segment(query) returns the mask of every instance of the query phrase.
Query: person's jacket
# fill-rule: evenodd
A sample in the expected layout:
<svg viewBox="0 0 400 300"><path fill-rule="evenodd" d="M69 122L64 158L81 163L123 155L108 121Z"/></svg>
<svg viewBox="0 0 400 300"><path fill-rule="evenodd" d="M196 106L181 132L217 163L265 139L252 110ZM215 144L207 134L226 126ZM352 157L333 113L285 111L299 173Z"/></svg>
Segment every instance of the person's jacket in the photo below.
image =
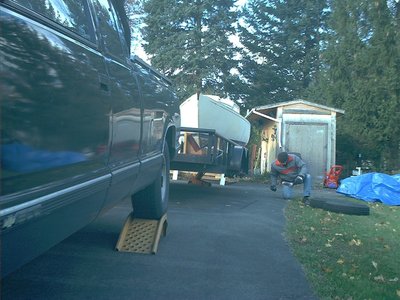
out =
<svg viewBox="0 0 400 300"><path fill-rule="evenodd" d="M287 163L284 165L277 160L271 164L271 185L276 185L278 176L284 181L293 182L297 175L301 175L305 177L307 173L306 163L299 157L293 154L289 154Z"/></svg>

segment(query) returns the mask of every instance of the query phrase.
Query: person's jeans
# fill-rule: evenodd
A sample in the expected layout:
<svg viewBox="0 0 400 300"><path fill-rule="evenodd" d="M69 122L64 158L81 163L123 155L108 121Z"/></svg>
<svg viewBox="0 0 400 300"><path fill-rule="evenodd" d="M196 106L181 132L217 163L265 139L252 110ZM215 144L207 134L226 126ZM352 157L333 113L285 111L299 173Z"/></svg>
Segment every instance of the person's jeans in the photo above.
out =
<svg viewBox="0 0 400 300"><path fill-rule="evenodd" d="M310 196L311 192L311 176L310 174L306 174L305 179L304 177L303 196ZM283 198L287 199L291 199L292 197L293 190L293 186L283 185L282 186L282 190Z"/></svg>

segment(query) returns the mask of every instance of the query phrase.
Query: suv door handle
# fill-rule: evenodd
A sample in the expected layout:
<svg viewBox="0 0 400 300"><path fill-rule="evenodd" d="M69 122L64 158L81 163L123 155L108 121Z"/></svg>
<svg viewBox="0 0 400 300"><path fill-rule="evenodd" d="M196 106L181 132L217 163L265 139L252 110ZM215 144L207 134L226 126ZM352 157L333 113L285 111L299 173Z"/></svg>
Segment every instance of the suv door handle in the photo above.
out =
<svg viewBox="0 0 400 300"><path fill-rule="evenodd" d="M109 93L109 84L108 86L109 81L108 77L103 75L99 75L99 85L101 90L107 93Z"/></svg>
<svg viewBox="0 0 400 300"><path fill-rule="evenodd" d="M104 83L100 82L100 89L106 92L110 91L109 90L108 85Z"/></svg>

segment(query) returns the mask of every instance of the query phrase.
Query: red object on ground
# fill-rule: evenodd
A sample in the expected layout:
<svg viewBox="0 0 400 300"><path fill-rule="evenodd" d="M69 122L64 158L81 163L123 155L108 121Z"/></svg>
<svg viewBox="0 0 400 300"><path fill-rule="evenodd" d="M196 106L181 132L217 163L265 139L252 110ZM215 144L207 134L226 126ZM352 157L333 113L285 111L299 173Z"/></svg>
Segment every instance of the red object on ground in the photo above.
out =
<svg viewBox="0 0 400 300"><path fill-rule="evenodd" d="M338 188L340 175L341 174L343 170L343 166L339 165L333 165L328 173L326 173L323 184L324 187L331 188Z"/></svg>

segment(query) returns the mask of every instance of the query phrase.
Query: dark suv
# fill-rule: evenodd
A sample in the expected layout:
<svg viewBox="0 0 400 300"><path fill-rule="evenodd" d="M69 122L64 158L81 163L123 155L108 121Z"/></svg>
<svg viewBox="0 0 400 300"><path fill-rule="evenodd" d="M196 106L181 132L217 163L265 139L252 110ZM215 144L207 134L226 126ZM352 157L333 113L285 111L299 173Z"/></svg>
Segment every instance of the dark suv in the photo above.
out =
<svg viewBox="0 0 400 300"><path fill-rule="evenodd" d="M1 196L0 200L1 252L1 275L6 275L89 223L118 202L129 197L132 201L134 217L160 219L165 213L167 208L169 185L169 159L175 155L179 117L178 101L167 79L141 60L130 56L130 32L121 0L0 0L0 90L1 112Z"/></svg>

